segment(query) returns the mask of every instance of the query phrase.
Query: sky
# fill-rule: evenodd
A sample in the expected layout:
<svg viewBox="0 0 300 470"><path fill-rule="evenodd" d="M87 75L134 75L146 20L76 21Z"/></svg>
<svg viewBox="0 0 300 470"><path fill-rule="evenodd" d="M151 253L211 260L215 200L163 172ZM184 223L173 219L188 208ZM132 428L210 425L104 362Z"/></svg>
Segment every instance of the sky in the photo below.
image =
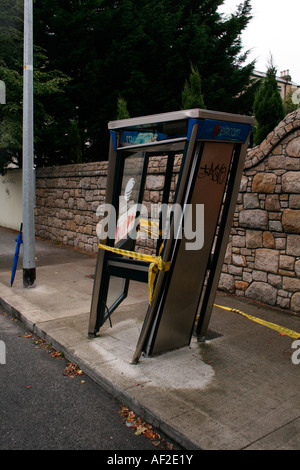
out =
<svg viewBox="0 0 300 470"><path fill-rule="evenodd" d="M273 59L273 63L277 70L277 76L280 76L280 71L289 70L293 82L300 84L300 43L299 38L300 0L250 0L252 7L252 19L242 34L242 38L243 50L251 50L247 62L257 59L255 69L261 72L266 72L271 53ZM224 0L224 4L220 7L219 11L226 14L236 12L237 6L243 0Z"/></svg>

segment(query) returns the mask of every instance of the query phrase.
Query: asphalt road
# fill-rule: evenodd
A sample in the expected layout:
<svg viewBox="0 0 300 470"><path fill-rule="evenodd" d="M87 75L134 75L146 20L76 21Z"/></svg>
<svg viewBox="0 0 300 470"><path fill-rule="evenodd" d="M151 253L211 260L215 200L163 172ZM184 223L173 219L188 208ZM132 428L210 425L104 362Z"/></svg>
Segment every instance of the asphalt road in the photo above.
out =
<svg viewBox="0 0 300 470"><path fill-rule="evenodd" d="M51 346L44 343L25 329L23 325L0 310L0 354L0 363L0 444L0 450L145 450L156 451L170 448L166 446L167 440L155 438L151 439L143 434L135 435L136 428L127 426L124 416L120 412L125 411L121 404L112 398L87 376L76 372L74 378L67 374L74 371L74 365L70 366L65 358L57 357ZM131 422L136 424L137 416ZM153 442L161 443L154 447Z"/></svg>

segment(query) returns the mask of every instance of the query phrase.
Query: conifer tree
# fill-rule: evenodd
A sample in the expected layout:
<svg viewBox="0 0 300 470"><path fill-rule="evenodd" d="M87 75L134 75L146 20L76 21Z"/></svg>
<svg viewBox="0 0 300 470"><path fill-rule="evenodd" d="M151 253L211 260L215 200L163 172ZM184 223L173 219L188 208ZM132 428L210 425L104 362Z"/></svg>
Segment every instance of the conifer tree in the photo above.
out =
<svg viewBox="0 0 300 470"><path fill-rule="evenodd" d="M198 69L191 65L191 73L189 79L190 80L186 80L182 94L182 108L187 109L198 108L205 109L204 99L202 94L201 85L201 78Z"/></svg>
<svg viewBox="0 0 300 470"><path fill-rule="evenodd" d="M122 119L126 119L130 117L129 113L127 109L127 104L125 100L125 99L120 96L118 99L117 104L117 118L118 120Z"/></svg>
<svg viewBox="0 0 300 470"><path fill-rule="evenodd" d="M271 62L268 68L266 75L261 84L255 96L254 107L254 113L257 124L254 135L254 140L255 144L259 145L284 117L283 103L277 86L276 73L276 69Z"/></svg>

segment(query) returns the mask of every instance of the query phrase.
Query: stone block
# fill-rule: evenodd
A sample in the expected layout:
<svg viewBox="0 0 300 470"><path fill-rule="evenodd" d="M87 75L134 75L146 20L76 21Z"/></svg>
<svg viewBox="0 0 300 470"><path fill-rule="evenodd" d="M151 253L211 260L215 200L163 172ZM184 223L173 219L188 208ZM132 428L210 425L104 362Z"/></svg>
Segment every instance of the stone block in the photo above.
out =
<svg viewBox="0 0 300 470"><path fill-rule="evenodd" d="M289 297L289 293L283 290L279 289L278 291L278 295L282 296L280 297L285 297L285 298Z"/></svg>
<svg viewBox="0 0 300 470"><path fill-rule="evenodd" d="M300 292L300 279L298 278L294 278L286 276L287 277L283 277L283 289L290 292Z"/></svg>
<svg viewBox="0 0 300 470"><path fill-rule="evenodd" d="M286 246L286 238L282 238L284 237L280 238L276 238L275 241L275 248L279 250L285 250Z"/></svg>
<svg viewBox="0 0 300 470"><path fill-rule="evenodd" d="M300 170L300 159L298 158L286 157L286 169L289 170Z"/></svg>
<svg viewBox="0 0 300 470"><path fill-rule="evenodd" d="M290 209L300 209L300 194L291 194L290 197L289 201L289 205Z"/></svg>
<svg viewBox="0 0 300 470"><path fill-rule="evenodd" d="M283 153L283 149L282 145L277 145L273 148L272 153L272 155L282 155Z"/></svg>
<svg viewBox="0 0 300 470"><path fill-rule="evenodd" d="M268 276L268 283L273 286L280 289L282 285L282 277L279 275L269 273Z"/></svg>
<svg viewBox="0 0 300 470"><path fill-rule="evenodd" d="M269 230L275 232L282 232L282 225L280 221L272 220L270 220L269 223Z"/></svg>
<svg viewBox="0 0 300 470"><path fill-rule="evenodd" d="M297 260L295 264L295 272L298 277L300 277L300 260Z"/></svg>
<svg viewBox="0 0 300 470"><path fill-rule="evenodd" d="M279 262L279 267L282 269L290 270L294 270L295 262L295 258L291 256L285 255L280 255Z"/></svg>
<svg viewBox="0 0 300 470"><path fill-rule="evenodd" d="M275 305L276 301L277 293L277 289L267 283L255 281L250 284L250 286L246 289L245 293L245 296L249 298L260 302L269 304L270 305Z"/></svg>
<svg viewBox="0 0 300 470"><path fill-rule="evenodd" d="M91 235L93 231L93 229L92 225L85 225L84 229L84 233Z"/></svg>
<svg viewBox="0 0 300 470"><path fill-rule="evenodd" d="M71 209L74 207L75 199L72 197L71 196L68 200L68 208Z"/></svg>
<svg viewBox="0 0 300 470"><path fill-rule="evenodd" d="M247 230L246 233L246 247L249 248L259 248L263 246L263 233L262 231L254 230Z"/></svg>
<svg viewBox="0 0 300 470"><path fill-rule="evenodd" d="M282 192L291 193L295 193L299 194L300 192L300 183L299 172L295 171L290 171L282 175Z"/></svg>
<svg viewBox="0 0 300 470"><path fill-rule="evenodd" d="M263 243L264 247L269 248L274 248L275 244L275 240L273 234L268 231L267 231L263 233Z"/></svg>
<svg viewBox="0 0 300 470"><path fill-rule="evenodd" d="M245 247L245 238L244 236L240 236L236 235L238 236L233 236L232 239L232 245L236 247Z"/></svg>
<svg viewBox="0 0 300 470"><path fill-rule="evenodd" d="M241 252L240 254L242 255L251 257L252 255L252 250L247 248L241 248Z"/></svg>
<svg viewBox="0 0 300 470"><path fill-rule="evenodd" d="M152 190L159 190L163 189L164 185L164 176L162 175L148 175L146 179L146 188Z"/></svg>
<svg viewBox="0 0 300 470"><path fill-rule="evenodd" d="M245 256L236 254L232 254L232 260L233 264L239 267L243 267L247 265L246 261Z"/></svg>
<svg viewBox="0 0 300 470"><path fill-rule="evenodd" d="M252 280L253 278L252 273L248 272L246 272L244 271L242 276L243 280L244 281L248 283L249 284Z"/></svg>
<svg viewBox="0 0 300 470"><path fill-rule="evenodd" d="M278 295L276 305L280 308L285 309L289 309L290 304L290 300L289 298L285 298L281 297Z"/></svg>
<svg viewBox="0 0 300 470"><path fill-rule="evenodd" d="M241 181L239 191L241 192L245 192L247 189L248 182L248 178L247 177L243 175L241 179Z"/></svg>
<svg viewBox="0 0 300 470"><path fill-rule="evenodd" d="M70 212L64 209L60 209L58 213L57 214L58 217L63 220L70 218Z"/></svg>
<svg viewBox="0 0 300 470"><path fill-rule="evenodd" d="M83 223L83 217L80 215L76 214L74 218L76 224L79 226Z"/></svg>
<svg viewBox="0 0 300 470"><path fill-rule="evenodd" d="M299 233L300 233L300 210L290 209L285 209L283 212L282 219L282 223L283 227L286 232Z"/></svg>
<svg viewBox="0 0 300 470"><path fill-rule="evenodd" d="M230 264L231 262L232 247L232 243L230 242L227 244L226 251L224 259L224 263Z"/></svg>
<svg viewBox="0 0 300 470"><path fill-rule="evenodd" d="M294 294L293 295L291 299L291 310L294 312L300 312L300 293L298 292Z"/></svg>
<svg viewBox="0 0 300 470"><path fill-rule="evenodd" d="M278 270L279 260L279 252L278 250L263 248L261 249L257 249L256 251L255 264L255 268L256 270L260 270L277 274Z"/></svg>
<svg viewBox="0 0 300 470"><path fill-rule="evenodd" d="M277 155L275 156L270 156L268 160L268 163L269 169L285 169L286 159L284 155Z"/></svg>
<svg viewBox="0 0 300 470"><path fill-rule="evenodd" d="M279 212L269 212L269 218L270 220L274 220L281 221L282 213L278 211ZM283 200L282 202L284 202Z"/></svg>
<svg viewBox="0 0 300 470"><path fill-rule="evenodd" d="M286 254L289 255L296 256L300 256L300 235L288 235L287 237L287 241Z"/></svg>
<svg viewBox="0 0 300 470"><path fill-rule="evenodd" d="M84 198L78 198L76 202L77 202L77 209L80 210L86 210L87 208L87 204Z"/></svg>
<svg viewBox="0 0 300 470"><path fill-rule="evenodd" d="M159 191L150 191L150 201L154 203L157 203L160 199L160 195Z"/></svg>
<svg viewBox="0 0 300 470"><path fill-rule="evenodd" d="M279 200L279 196L274 194L275 195L267 195L266 200L265 209L269 211L277 211L281 208Z"/></svg>
<svg viewBox="0 0 300 470"><path fill-rule="evenodd" d="M79 182L79 186L80 188L84 188L88 189L90 186L91 182L91 178L89 177L84 177L82 178L81 178Z"/></svg>
<svg viewBox="0 0 300 470"><path fill-rule="evenodd" d="M278 273L282 276L287 276L294 277L294 275L295 275L293 271L288 270L279 268Z"/></svg>
<svg viewBox="0 0 300 470"><path fill-rule="evenodd" d="M65 229L69 231L75 231L77 226L76 225L73 220L67 220L65 225Z"/></svg>
<svg viewBox="0 0 300 470"><path fill-rule="evenodd" d="M254 209L259 207L259 202L258 198L256 194L246 193L244 196L243 200L244 202L244 209Z"/></svg>
<svg viewBox="0 0 300 470"><path fill-rule="evenodd" d="M300 157L300 137L297 137L290 141L286 148L286 152L288 156L293 157Z"/></svg>
<svg viewBox="0 0 300 470"><path fill-rule="evenodd" d="M245 291L247 288L249 284L248 282L242 281L235 281L235 285L236 289Z"/></svg>
<svg viewBox="0 0 300 470"><path fill-rule="evenodd" d="M264 230L268 228L268 212L264 210L260 209L246 209L248 210L244 210L240 211L239 216L239 223L241 227L250 228L260 229Z"/></svg>
<svg viewBox="0 0 300 470"><path fill-rule="evenodd" d="M234 292L235 288L235 283L234 276L229 274L223 273L221 273L220 279L218 287L219 287L219 289L232 293Z"/></svg>
<svg viewBox="0 0 300 470"><path fill-rule="evenodd" d="M276 175L272 173L258 173L254 176L252 184L252 190L253 192L264 193L274 193L275 188L277 179Z"/></svg>
<svg viewBox="0 0 300 470"><path fill-rule="evenodd" d="M238 276L241 277L243 272L243 268L239 266L231 265L229 265L228 268L228 273L234 275L234 276Z"/></svg>

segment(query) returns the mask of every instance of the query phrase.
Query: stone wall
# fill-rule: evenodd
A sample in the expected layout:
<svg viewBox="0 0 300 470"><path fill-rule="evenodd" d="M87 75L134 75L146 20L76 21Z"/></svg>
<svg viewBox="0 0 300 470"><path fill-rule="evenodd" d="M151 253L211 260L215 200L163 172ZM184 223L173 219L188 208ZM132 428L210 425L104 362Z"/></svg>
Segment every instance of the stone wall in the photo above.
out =
<svg viewBox="0 0 300 470"><path fill-rule="evenodd" d="M233 294L250 298L300 313L300 109L288 115L267 138L261 145L248 151L236 209L224 264L219 285L220 289ZM87 164L73 165L38 169L36 189L36 235L90 252L97 252L96 226L99 220L96 214L97 207L105 200L107 167L107 161ZM161 201L164 184L164 177L166 162L166 157L151 157L145 190L145 206ZM148 238L139 241L139 251L152 252L154 241ZM176 155L172 185L174 190L180 164L180 157Z"/></svg>
<svg viewBox="0 0 300 470"><path fill-rule="evenodd" d="M87 164L69 165L55 167L41 168L37 169L36 188L36 235L40 237L68 245L90 252L97 252L96 225L98 221L96 214L97 207L105 200L107 173L107 161Z"/></svg>
<svg viewBox="0 0 300 470"><path fill-rule="evenodd" d="M300 124L300 108L286 117L267 138L262 144L248 151L232 228L220 282L219 288L231 293L297 312L300 312Z"/></svg>

